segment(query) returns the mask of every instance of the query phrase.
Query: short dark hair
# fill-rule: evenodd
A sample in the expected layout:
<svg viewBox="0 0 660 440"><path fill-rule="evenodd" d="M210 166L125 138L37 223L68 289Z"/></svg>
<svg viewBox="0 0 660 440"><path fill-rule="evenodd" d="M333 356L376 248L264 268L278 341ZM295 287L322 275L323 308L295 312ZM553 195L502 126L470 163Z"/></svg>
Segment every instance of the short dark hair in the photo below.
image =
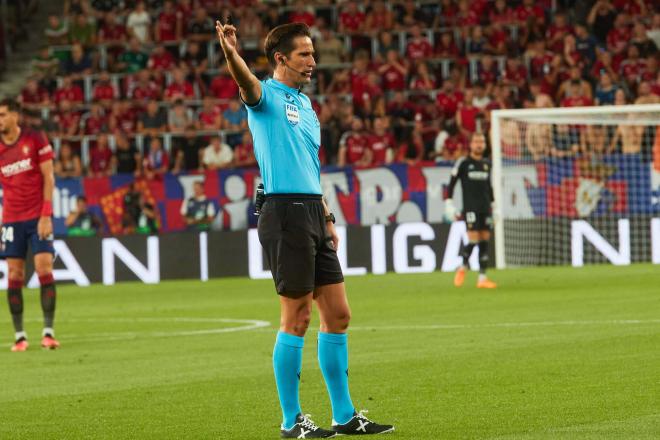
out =
<svg viewBox="0 0 660 440"><path fill-rule="evenodd" d="M264 52L271 66L276 66L276 61L273 55L277 52L281 52L288 56L293 51L294 47L293 40L298 37L312 37L308 26L304 23L288 23L276 27L271 30L266 37L264 47Z"/></svg>
<svg viewBox="0 0 660 440"><path fill-rule="evenodd" d="M78 197L77 195L77 201L79 202L83 201L81 202L87 202L87 198L83 195L79 195Z"/></svg>
<svg viewBox="0 0 660 440"><path fill-rule="evenodd" d="M21 111L21 107L17 100L16 100L12 98L5 98L0 101L0 107L7 107L9 112L16 112L20 113Z"/></svg>

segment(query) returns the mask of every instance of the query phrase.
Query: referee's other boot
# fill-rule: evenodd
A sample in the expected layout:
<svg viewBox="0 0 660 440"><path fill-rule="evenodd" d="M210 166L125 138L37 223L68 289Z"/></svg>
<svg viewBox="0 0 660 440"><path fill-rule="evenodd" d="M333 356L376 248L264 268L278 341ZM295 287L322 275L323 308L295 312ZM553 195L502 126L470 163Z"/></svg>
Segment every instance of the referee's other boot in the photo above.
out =
<svg viewBox="0 0 660 440"><path fill-rule="evenodd" d="M456 271L454 278L454 286L457 287L461 287L463 284L465 279L466 269L463 265Z"/></svg>
<svg viewBox="0 0 660 440"><path fill-rule="evenodd" d="M298 414L296 418L296 422L293 427L287 430L282 425L281 430L281 438L331 438L337 436L336 432L323 429L317 426L311 419L309 415Z"/></svg>
<svg viewBox="0 0 660 440"><path fill-rule="evenodd" d="M337 424L333 421L332 429L339 435L367 435L392 433L396 429L391 425L381 425L370 420L364 415L367 411L363 410L359 412L355 412L352 418L346 424Z"/></svg>

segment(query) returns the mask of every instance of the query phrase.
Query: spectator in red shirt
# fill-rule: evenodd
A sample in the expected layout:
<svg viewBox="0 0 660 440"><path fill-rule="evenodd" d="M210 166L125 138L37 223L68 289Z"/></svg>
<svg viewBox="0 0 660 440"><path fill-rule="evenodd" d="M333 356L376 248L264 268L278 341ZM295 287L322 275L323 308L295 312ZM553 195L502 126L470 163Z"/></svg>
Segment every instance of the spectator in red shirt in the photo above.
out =
<svg viewBox="0 0 660 440"><path fill-rule="evenodd" d="M567 19L565 14L561 12L557 12L554 16L553 22L549 27L546 33L547 46L555 53L562 53L564 46L564 37L569 34L573 33L572 27L568 24Z"/></svg>
<svg viewBox="0 0 660 440"><path fill-rule="evenodd" d="M644 0L613 0L613 5L616 10L623 11L630 15L634 17L647 14L648 10L647 6ZM651 4L655 3L657 7L658 4L652 1Z"/></svg>
<svg viewBox="0 0 660 440"><path fill-rule="evenodd" d="M429 58L433 53L433 49L426 36L422 35L421 27L416 23L410 30L411 36L406 47L406 54L407 58L413 61Z"/></svg>
<svg viewBox="0 0 660 440"><path fill-rule="evenodd" d="M354 96L353 104L355 108L363 111L365 116L373 114L375 103L378 99L383 96L383 90L380 84L381 77L375 72L370 72L367 74L367 78L362 94L358 97Z"/></svg>
<svg viewBox="0 0 660 440"><path fill-rule="evenodd" d="M394 25L394 18L391 10L387 8L383 0L375 0L372 5L371 11L367 12L365 27L366 31L372 35L376 36L379 32L392 30Z"/></svg>
<svg viewBox="0 0 660 440"><path fill-rule="evenodd" d="M623 79L630 85L634 85L640 80L641 74L644 70L646 66L646 61L640 58L639 50L636 45L630 45L627 49L627 57L621 63L619 67L619 72Z"/></svg>
<svg viewBox="0 0 660 440"><path fill-rule="evenodd" d="M417 91L428 92L437 89L437 82L435 76L429 71L428 64L423 61L418 63L416 69L416 73L411 80L409 89L412 91Z"/></svg>
<svg viewBox="0 0 660 440"><path fill-rule="evenodd" d="M458 6L458 10L455 19L455 25L461 28L461 32L463 37L467 37L471 28L479 24L480 18L475 11L471 6L471 2L464 0L459 0L457 4Z"/></svg>
<svg viewBox="0 0 660 440"><path fill-rule="evenodd" d="M494 23L486 29L486 34L488 37L488 42L486 48L489 53L497 55L506 55L510 44L508 30L500 23Z"/></svg>
<svg viewBox="0 0 660 440"><path fill-rule="evenodd" d="M103 26L98 30L97 39L99 44L105 44L108 49L107 55L108 57L108 66L112 66L124 49L128 36L125 26L118 21L116 15L113 11L109 11L104 15Z"/></svg>
<svg viewBox="0 0 660 440"><path fill-rule="evenodd" d="M88 177L105 177L112 174L114 163L114 156L108 145L108 136L105 134L98 134L96 144L90 148L90 159L88 170Z"/></svg>
<svg viewBox="0 0 660 440"><path fill-rule="evenodd" d="M389 121L387 117L379 117L374 119L373 124L373 133L368 136L368 146L371 151L371 166L381 166L391 163L394 157L395 141L393 134L389 129Z"/></svg>
<svg viewBox="0 0 660 440"><path fill-rule="evenodd" d="M533 78L538 78L543 76L547 70L549 70L555 55L547 49L546 42L544 39L540 39L540 40L530 43L529 47L525 54L525 58L529 59L530 75Z"/></svg>
<svg viewBox="0 0 660 440"><path fill-rule="evenodd" d="M118 20L114 11L110 11L105 14L103 21L103 25L98 32L98 40L99 44L106 44L112 46L117 46L124 45L127 40L127 32L125 27Z"/></svg>
<svg viewBox="0 0 660 440"><path fill-rule="evenodd" d="M445 27L450 27L455 21L456 15L458 10L456 6L452 0L440 0L438 8L438 14L436 14L431 27L434 29Z"/></svg>
<svg viewBox="0 0 660 440"><path fill-rule="evenodd" d="M254 153L253 144L253 140L250 131L243 132L241 143L237 145L234 149L233 162L233 166L238 167L255 167L257 163Z"/></svg>
<svg viewBox="0 0 660 440"><path fill-rule="evenodd" d="M518 22L523 25L526 23L529 17L534 17L538 23L543 24L545 21L545 14L543 10L540 6L536 5L534 0L523 0L523 4L519 6L515 11L515 17Z"/></svg>
<svg viewBox="0 0 660 440"><path fill-rule="evenodd" d="M180 99L187 100L194 99L195 93L192 84L186 80L183 71L177 68L172 71L172 83L169 84L166 89L164 95L165 100L172 102Z"/></svg>
<svg viewBox="0 0 660 440"><path fill-rule="evenodd" d="M518 57L510 57L512 58L507 58L503 81L505 84L514 86L521 90L525 88L527 80L527 70Z"/></svg>
<svg viewBox="0 0 660 440"><path fill-rule="evenodd" d="M289 22L292 23L301 22L307 24L307 26L312 27L315 23L315 15L312 13L313 9L308 8L303 0L296 0L294 3L293 8L289 14Z"/></svg>
<svg viewBox="0 0 660 440"><path fill-rule="evenodd" d="M593 102L591 98L583 94L583 89L580 80L571 80L568 90L567 96L561 100L561 107L575 107L592 106Z"/></svg>
<svg viewBox="0 0 660 440"><path fill-rule="evenodd" d="M435 55L442 58L457 58L460 54L459 50L457 46L454 42L452 33L448 32L443 32L440 36L436 43L435 50Z"/></svg>
<svg viewBox="0 0 660 440"><path fill-rule="evenodd" d="M109 128L108 123L108 119L105 114L102 106L97 103L93 103L88 114L84 118L84 131L85 135L97 135L103 132L107 132Z"/></svg>
<svg viewBox="0 0 660 440"><path fill-rule="evenodd" d="M359 10L355 1L347 1L342 11L339 15L339 21L338 32L341 34L363 34L365 30L366 16L363 12Z"/></svg>
<svg viewBox="0 0 660 440"><path fill-rule="evenodd" d="M155 72L161 72L166 71L171 69L175 66L176 62L172 54L168 51L167 51L163 45L156 45L152 51L148 63L148 68Z"/></svg>
<svg viewBox="0 0 660 440"><path fill-rule="evenodd" d="M187 30L185 25L186 21L189 17L192 17L194 13L193 2L192 0L178 0L176 6L176 12L177 20L180 22L182 37L186 34Z"/></svg>
<svg viewBox="0 0 660 440"><path fill-rule="evenodd" d="M460 105L456 114L456 121L460 131L465 137L469 138L477 129L477 118L481 111L479 108L475 107L473 103L474 97L474 93L472 89L467 89L465 92L464 99L461 105ZM483 130L484 127L479 127Z"/></svg>
<svg viewBox="0 0 660 440"><path fill-rule="evenodd" d="M617 15L612 28L607 35L607 49L615 56L624 52L626 49L631 38L631 30L628 24L628 17L622 13Z"/></svg>
<svg viewBox="0 0 660 440"><path fill-rule="evenodd" d="M160 87L151 78L150 70L144 69L139 72L137 76L137 82L132 83L127 94L136 104L141 105L150 100L160 100Z"/></svg>
<svg viewBox="0 0 660 440"><path fill-rule="evenodd" d="M155 36L154 41L162 43L177 41L182 38L182 32L181 21L179 20L172 0L165 0L163 4L162 10L158 16L155 28Z"/></svg>
<svg viewBox="0 0 660 440"><path fill-rule="evenodd" d="M129 135L135 132L137 123L135 113L131 103L128 99L124 101L115 101L112 105L112 110L109 116L109 127L112 132L120 131L125 135Z"/></svg>
<svg viewBox="0 0 660 440"><path fill-rule="evenodd" d="M646 81L651 83L655 81L658 72L659 66L659 61L660 61L656 55L649 55L646 59L644 64L641 66L641 70L640 75L641 81Z"/></svg>
<svg viewBox="0 0 660 440"><path fill-rule="evenodd" d="M577 49L577 44L575 36L571 34L566 34L564 38L564 43L563 58L567 66L577 66L581 68L584 66L585 62L582 58L581 53Z"/></svg>
<svg viewBox="0 0 660 440"><path fill-rule="evenodd" d="M364 129L364 125L362 121L359 117L355 117L352 122L351 130L344 133L341 138L339 143L338 166L354 165L357 166L367 166L371 163L372 155L371 151L368 147L368 136Z"/></svg>
<svg viewBox="0 0 660 440"><path fill-rule="evenodd" d="M61 136L70 137L78 135L80 127L80 117L79 113L73 110L70 101L63 99L59 101L58 110L53 119L55 123L58 125L59 129L58 131Z"/></svg>
<svg viewBox="0 0 660 440"><path fill-rule="evenodd" d="M202 107L198 112L196 125L199 130L221 130L223 125L222 114L218 108L211 97L205 97L203 100Z"/></svg>
<svg viewBox="0 0 660 440"><path fill-rule="evenodd" d="M106 72L102 72L99 76L98 80L94 85L92 94L94 101L99 102L103 105L107 107L111 101L117 98L117 94L115 89L110 81L110 75Z"/></svg>
<svg viewBox="0 0 660 440"><path fill-rule="evenodd" d="M436 104L441 111L443 112L445 119L453 119L455 116L460 102L463 102L463 94L455 88L454 81L448 78L443 81L441 89L436 96Z"/></svg>
<svg viewBox="0 0 660 440"><path fill-rule="evenodd" d="M482 56L478 68L478 82L484 86L486 95L490 95L494 86L499 80L499 74L497 66L494 59L490 55L486 55Z"/></svg>
<svg viewBox="0 0 660 440"><path fill-rule="evenodd" d="M493 7L489 14L489 22L494 25L495 23L504 25L513 23L515 20L514 11L507 5L506 0L495 0Z"/></svg>
<svg viewBox="0 0 660 440"><path fill-rule="evenodd" d="M21 92L20 99L20 103L25 109L32 110L39 110L50 105L50 97L48 91L44 87L40 86L36 79L29 79Z"/></svg>
<svg viewBox="0 0 660 440"><path fill-rule="evenodd" d="M408 67L406 62L400 58L398 51L394 50L391 50L387 52L386 62L378 68L378 72L381 76L383 80L383 89L386 91L396 91L405 89L406 83L406 79L408 71Z"/></svg>
<svg viewBox="0 0 660 440"><path fill-rule="evenodd" d="M210 93L213 98L222 99L232 99L238 96L238 87L235 82L228 73L226 66L221 69L220 74L212 79L210 87Z"/></svg>
<svg viewBox="0 0 660 440"><path fill-rule="evenodd" d="M78 84L74 84L70 76L66 76L62 78L62 86L56 90L52 100L57 104L64 100L69 101L74 104L82 104L84 97L82 89Z"/></svg>

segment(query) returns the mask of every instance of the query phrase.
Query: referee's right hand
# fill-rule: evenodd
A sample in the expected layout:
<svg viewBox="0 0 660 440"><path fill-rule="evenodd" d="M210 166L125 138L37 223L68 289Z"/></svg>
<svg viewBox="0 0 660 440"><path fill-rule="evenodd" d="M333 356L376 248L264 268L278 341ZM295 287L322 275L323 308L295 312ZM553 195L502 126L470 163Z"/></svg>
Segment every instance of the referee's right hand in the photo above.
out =
<svg viewBox="0 0 660 440"><path fill-rule="evenodd" d="M218 19L216 22L216 30L220 44L225 54L231 53L236 51L237 45L237 40L236 29L233 25L229 24L223 25Z"/></svg>

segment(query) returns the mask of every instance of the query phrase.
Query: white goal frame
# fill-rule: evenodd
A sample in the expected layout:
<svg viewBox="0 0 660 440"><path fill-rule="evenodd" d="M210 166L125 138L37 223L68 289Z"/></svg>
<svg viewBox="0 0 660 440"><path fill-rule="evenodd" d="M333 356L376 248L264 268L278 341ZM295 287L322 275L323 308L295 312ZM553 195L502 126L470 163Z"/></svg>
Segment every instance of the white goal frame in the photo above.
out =
<svg viewBox="0 0 660 440"><path fill-rule="evenodd" d="M599 123L598 115L609 116L620 114L649 113L660 113L660 104L638 104L631 105L553 108L513 109L493 110L491 114L491 129L490 133L492 157L492 182L495 210L501 214L494 216L495 253L496 267L500 269L506 268L503 214L501 208L503 188L501 122L505 119L515 119L519 121L553 123L579 123L580 117L588 115L587 121ZM638 125L646 123L649 125L660 124L660 120L654 119L637 119L628 123ZM612 118L602 118L601 123L612 123ZM616 124L626 124L626 119L619 119Z"/></svg>

